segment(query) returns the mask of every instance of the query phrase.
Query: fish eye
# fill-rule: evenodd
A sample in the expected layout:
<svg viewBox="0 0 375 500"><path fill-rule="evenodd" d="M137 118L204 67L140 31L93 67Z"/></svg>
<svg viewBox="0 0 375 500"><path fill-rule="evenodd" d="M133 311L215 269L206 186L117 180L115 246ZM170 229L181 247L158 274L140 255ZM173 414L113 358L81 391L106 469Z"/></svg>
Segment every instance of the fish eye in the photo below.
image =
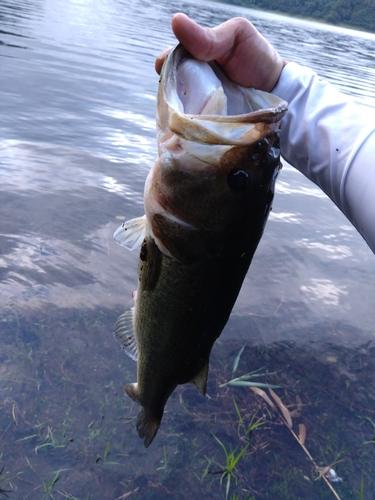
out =
<svg viewBox="0 0 375 500"><path fill-rule="evenodd" d="M244 191L249 183L250 177L247 171L240 169L234 169L229 172L227 179L227 185L230 191L238 193Z"/></svg>

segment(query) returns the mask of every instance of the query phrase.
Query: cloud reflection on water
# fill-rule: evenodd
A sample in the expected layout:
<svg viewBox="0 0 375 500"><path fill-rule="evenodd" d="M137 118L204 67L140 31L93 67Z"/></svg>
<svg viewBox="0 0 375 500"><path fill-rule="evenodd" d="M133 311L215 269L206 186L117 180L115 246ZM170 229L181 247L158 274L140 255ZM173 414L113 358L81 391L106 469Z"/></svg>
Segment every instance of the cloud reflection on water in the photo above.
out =
<svg viewBox="0 0 375 500"><path fill-rule="evenodd" d="M318 300L322 301L325 304L331 306L339 306L340 302L340 295L348 295L347 287L343 286L338 286L333 283L333 281L326 279L316 279L312 278L311 281L311 285L302 285L300 289L308 296L307 300L317 301Z"/></svg>

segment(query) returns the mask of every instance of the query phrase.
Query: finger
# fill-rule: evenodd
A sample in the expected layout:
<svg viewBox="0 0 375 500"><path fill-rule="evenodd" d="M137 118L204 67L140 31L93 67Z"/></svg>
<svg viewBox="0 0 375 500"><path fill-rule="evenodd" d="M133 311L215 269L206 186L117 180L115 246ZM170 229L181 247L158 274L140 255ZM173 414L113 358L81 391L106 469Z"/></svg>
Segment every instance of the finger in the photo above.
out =
<svg viewBox="0 0 375 500"><path fill-rule="evenodd" d="M204 28L197 24L184 14L178 12L172 19L172 28L176 37L194 57L200 60L207 61L215 60L225 58L232 50L235 46L253 35L258 33L254 26L248 20L241 18L234 18L229 20L214 28Z"/></svg>
<svg viewBox="0 0 375 500"><path fill-rule="evenodd" d="M172 48L170 46L169 48L164 50L163 52L158 55L155 61L155 69L158 74L160 74L166 57Z"/></svg>
<svg viewBox="0 0 375 500"><path fill-rule="evenodd" d="M208 31L193 21L186 15L182 13L176 13L172 19L172 29L176 37L185 48L197 59L206 61L209 50L211 43L211 37Z"/></svg>

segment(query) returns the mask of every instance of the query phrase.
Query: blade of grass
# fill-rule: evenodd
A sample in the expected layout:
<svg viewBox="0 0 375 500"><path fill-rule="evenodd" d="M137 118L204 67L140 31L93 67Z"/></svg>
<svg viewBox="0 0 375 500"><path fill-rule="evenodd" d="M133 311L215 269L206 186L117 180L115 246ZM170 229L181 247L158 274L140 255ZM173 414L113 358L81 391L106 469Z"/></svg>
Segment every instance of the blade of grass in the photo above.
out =
<svg viewBox="0 0 375 500"><path fill-rule="evenodd" d="M272 389L269 389L269 391L274 400L280 409L282 413L289 428L292 429L292 418L291 418L289 410L285 407L281 400Z"/></svg>
<svg viewBox="0 0 375 500"><path fill-rule="evenodd" d="M265 391L257 387L250 387L251 390L261 397L270 405L272 409L275 409L275 405L274 404Z"/></svg>
<svg viewBox="0 0 375 500"><path fill-rule="evenodd" d="M302 445L304 444L306 437L306 428L305 424L299 424L299 439Z"/></svg>
<svg viewBox="0 0 375 500"><path fill-rule="evenodd" d="M240 380L236 381L230 381L220 386L221 387L224 385L236 386L243 387L259 387L273 389L281 388L281 386L270 384L258 382L251 382Z"/></svg>
<svg viewBox="0 0 375 500"><path fill-rule="evenodd" d="M232 373L233 374L235 373L238 367L239 362L242 354L246 345L246 343L241 349L237 355L234 361Z"/></svg>

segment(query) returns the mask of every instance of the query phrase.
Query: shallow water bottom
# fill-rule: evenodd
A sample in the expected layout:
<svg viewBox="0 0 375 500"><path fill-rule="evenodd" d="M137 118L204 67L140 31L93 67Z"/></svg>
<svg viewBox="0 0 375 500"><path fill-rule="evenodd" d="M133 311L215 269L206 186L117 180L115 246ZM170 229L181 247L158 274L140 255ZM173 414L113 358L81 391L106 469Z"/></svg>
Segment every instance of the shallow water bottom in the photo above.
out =
<svg viewBox="0 0 375 500"><path fill-rule="evenodd" d="M357 499L362 477L366 499L375 495L375 384L373 375L375 368L375 346L372 341L355 348L331 344L298 344L290 340L263 344L248 342L240 358L236 373L232 373L234 360L243 346L239 338L260 327L266 328L267 318L232 316L222 336L214 347L211 359L207 398L202 398L191 385L179 386L168 402L159 433L149 449L145 449L135 430L135 419L139 409L124 395L123 384L135 381L135 364L118 349L111 335L113 312L104 310L87 311L48 309L41 315L20 316L9 307L1 311L0 422L1 464L0 488L13 498L105 499L226 498L228 455L235 457L246 447L231 475L228 499L317 499L332 498L332 494L299 443L283 420L283 415L248 388L220 386L234 377L257 371L264 374L253 381L280 385L275 391L292 414L294 432L298 435L299 423L306 426L305 446L319 467L331 466L342 480L332 484L340 498ZM333 323L319 326L341 335L349 326Z"/></svg>

